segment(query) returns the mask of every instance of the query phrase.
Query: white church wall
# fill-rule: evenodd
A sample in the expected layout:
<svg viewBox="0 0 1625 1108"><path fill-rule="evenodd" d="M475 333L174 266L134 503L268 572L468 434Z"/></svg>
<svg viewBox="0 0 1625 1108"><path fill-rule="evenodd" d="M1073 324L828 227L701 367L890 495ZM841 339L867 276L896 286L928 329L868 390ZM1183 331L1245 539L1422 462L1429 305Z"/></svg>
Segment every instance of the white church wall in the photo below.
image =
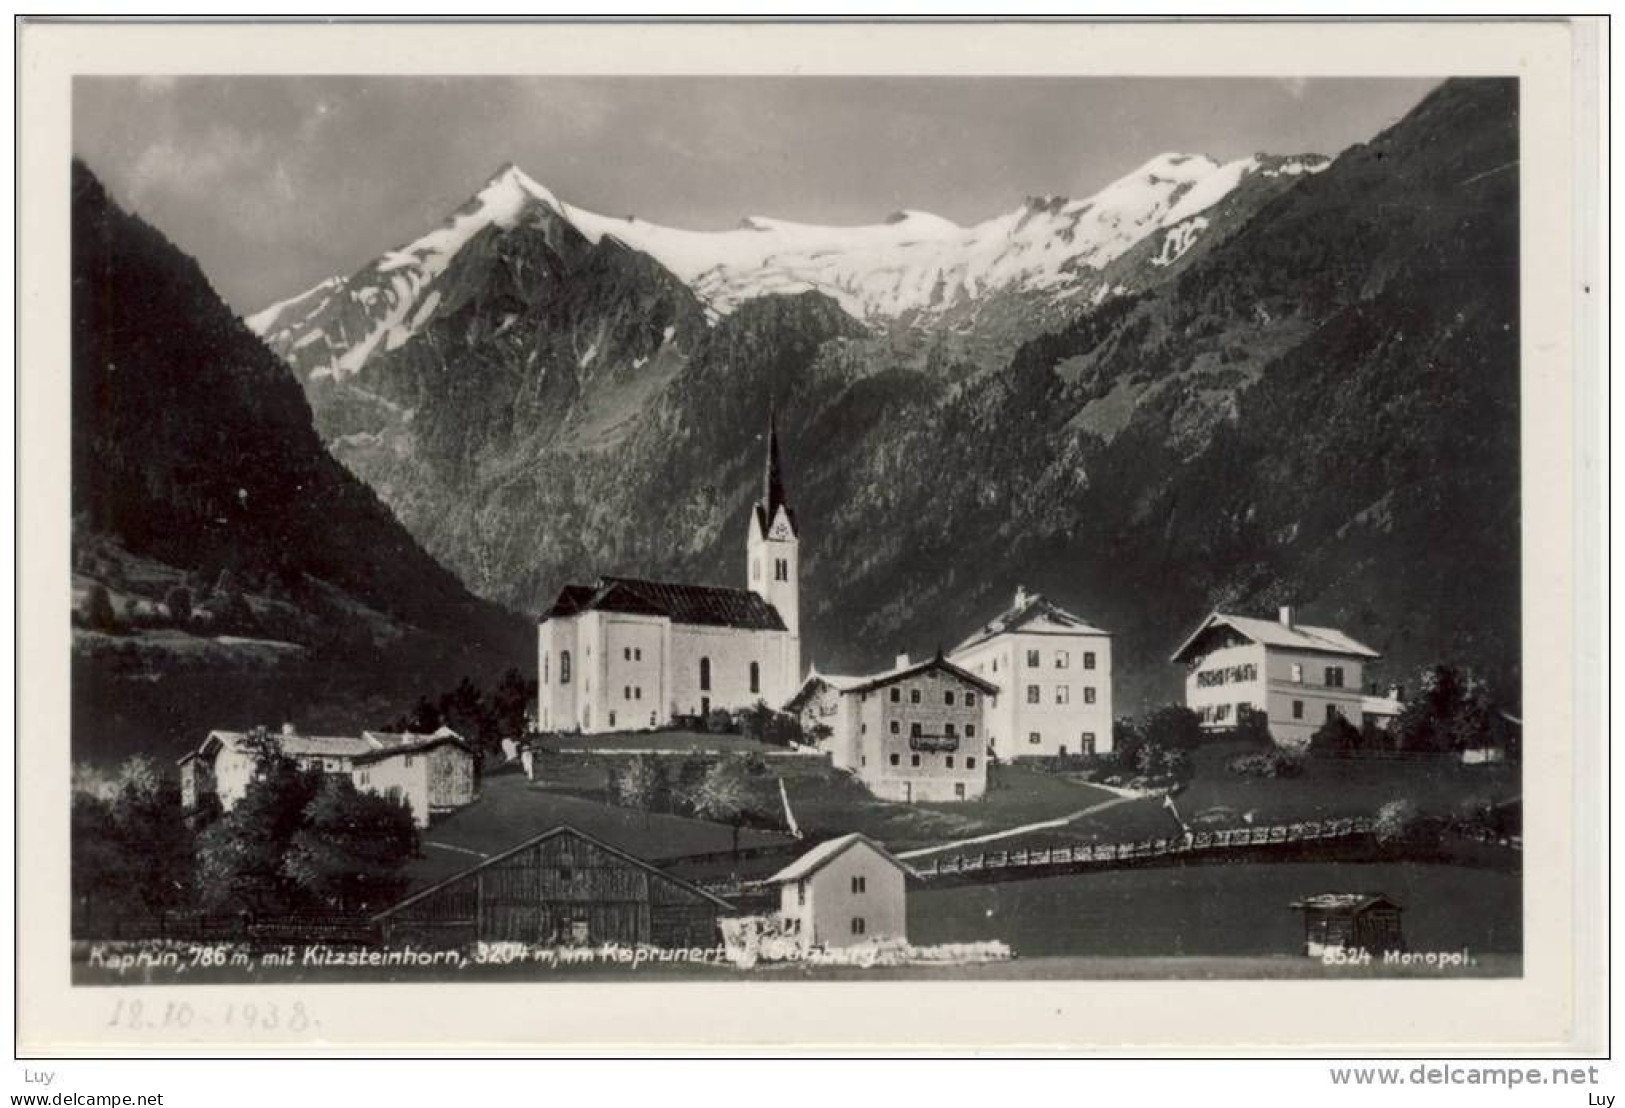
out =
<svg viewBox="0 0 1625 1108"><path fill-rule="evenodd" d="M671 696L682 714L701 715L706 708L735 710L748 707L761 700L778 707L789 697L783 691L788 683L782 642L785 632L681 624L671 627ZM702 658L710 661L710 689L701 689L700 671ZM752 690L750 682L750 662L760 665L759 688Z"/></svg>

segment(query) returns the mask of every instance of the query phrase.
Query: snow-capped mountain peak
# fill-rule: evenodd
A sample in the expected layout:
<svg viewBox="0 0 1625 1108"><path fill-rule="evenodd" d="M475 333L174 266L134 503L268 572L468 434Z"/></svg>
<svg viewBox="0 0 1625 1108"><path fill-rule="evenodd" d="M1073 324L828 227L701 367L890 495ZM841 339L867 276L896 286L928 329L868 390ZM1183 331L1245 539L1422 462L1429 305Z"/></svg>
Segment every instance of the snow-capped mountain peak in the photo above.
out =
<svg viewBox="0 0 1625 1108"><path fill-rule="evenodd" d="M609 217L569 204L511 162L502 167L436 229L376 259L347 282L330 281L250 317L249 324L286 357L295 349L308 375L342 377L360 368L375 351L397 348L433 318L441 299L435 282L473 238L488 228L510 229L541 213L567 222L592 245L607 237L653 258L694 291L714 318L757 296L815 290L830 296L858 319L879 324L960 316L993 293L1036 297L1052 305L1072 301L1095 303L1121 290L1103 270L1153 235L1151 267L1169 267L1209 231L1206 213L1235 192L1253 174L1275 177L1317 172L1329 162L1316 156L1287 159L1257 155L1222 164L1203 155L1170 152L1158 155L1086 198L1036 197L1009 211L968 227L929 212L903 208L871 224L832 227L752 214L729 230L696 231L664 226L634 217ZM325 322L338 300L348 302L342 327Z"/></svg>

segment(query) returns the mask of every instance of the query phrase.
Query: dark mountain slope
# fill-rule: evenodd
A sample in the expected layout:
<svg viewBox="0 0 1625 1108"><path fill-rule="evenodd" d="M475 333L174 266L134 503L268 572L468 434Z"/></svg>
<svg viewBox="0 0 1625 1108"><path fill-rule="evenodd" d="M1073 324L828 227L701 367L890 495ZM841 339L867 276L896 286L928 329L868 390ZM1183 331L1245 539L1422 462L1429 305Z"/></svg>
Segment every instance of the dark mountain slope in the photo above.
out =
<svg viewBox="0 0 1625 1108"><path fill-rule="evenodd" d="M261 616L255 628L237 628L237 637L274 639L310 670L338 664L351 676L371 675L376 691L433 691L449 677L526 659L525 625L492 604L477 599L420 548L374 493L331 458L318 436L301 385L217 297L197 266L148 224L118 208L89 169L76 162L73 171L73 499L77 548L86 587L112 566L141 564L151 587L189 576L200 594L228 570ZM164 626L163 643L125 626L123 675L158 680L175 657L205 654L197 626ZM238 705L216 701L217 726L237 720ZM121 579L110 583L128 588L130 610L142 608L141 588ZM231 653L214 641L210 658Z"/></svg>

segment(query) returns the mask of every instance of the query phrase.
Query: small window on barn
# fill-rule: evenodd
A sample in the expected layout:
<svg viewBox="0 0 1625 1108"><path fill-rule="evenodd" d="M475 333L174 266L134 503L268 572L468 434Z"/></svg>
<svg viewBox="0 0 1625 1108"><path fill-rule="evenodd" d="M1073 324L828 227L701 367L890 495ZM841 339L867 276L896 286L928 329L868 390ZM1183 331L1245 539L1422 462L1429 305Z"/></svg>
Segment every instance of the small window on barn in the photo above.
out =
<svg viewBox="0 0 1625 1108"><path fill-rule="evenodd" d="M567 650L561 652L560 659L560 680L561 684L568 685L571 681L571 653Z"/></svg>
<svg viewBox="0 0 1625 1108"><path fill-rule="evenodd" d="M558 871L558 879L561 884L570 884L573 880L573 870L567 866L561 866Z"/></svg>

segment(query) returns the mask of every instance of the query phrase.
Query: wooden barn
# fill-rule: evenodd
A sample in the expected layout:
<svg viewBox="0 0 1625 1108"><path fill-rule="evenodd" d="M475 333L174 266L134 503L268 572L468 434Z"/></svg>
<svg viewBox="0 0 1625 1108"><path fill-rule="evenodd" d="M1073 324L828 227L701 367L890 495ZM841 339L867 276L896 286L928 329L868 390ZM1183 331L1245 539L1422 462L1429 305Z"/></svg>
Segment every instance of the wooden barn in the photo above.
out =
<svg viewBox="0 0 1625 1108"><path fill-rule="evenodd" d="M1401 923L1402 907L1382 894L1364 893L1328 893L1308 897L1290 906L1304 913L1305 935L1305 955L1320 958L1329 951L1364 951L1376 954L1405 949Z"/></svg>
<svg viewBox="0 0 1625 1108"><path fill-rule="evenodd" d="M621 850L564 824L412 895L373 918L385 941L452 949L479 941L553 945L648 945L672 949L716 946L720 941L719 919L735 911L728 903Z"/></svg>

